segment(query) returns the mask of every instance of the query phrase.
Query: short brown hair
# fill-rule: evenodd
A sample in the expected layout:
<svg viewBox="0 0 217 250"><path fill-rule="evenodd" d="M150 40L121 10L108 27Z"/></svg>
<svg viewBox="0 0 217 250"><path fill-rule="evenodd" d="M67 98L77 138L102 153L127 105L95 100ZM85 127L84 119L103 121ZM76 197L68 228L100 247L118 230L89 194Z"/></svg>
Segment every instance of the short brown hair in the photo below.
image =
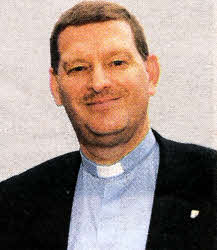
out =
<svg viewBox="0 0 217 250"><path fill-rule="evenodd" d="M143 59L146 60L149 54L145 36L143 30L141 26L134 15L130 14L125 8L115 3L100 1L85 1L77 4L73 7L63 13L55 25L51 35L50 42L51 64L55 74L59 73L58 72L59 63L60 55L58 49L58 39L59 35L66 27L71 26L79 26L90 23L102 22L112 20L121 20L125 21L130 25L134 38L137 49Z"/></svg>

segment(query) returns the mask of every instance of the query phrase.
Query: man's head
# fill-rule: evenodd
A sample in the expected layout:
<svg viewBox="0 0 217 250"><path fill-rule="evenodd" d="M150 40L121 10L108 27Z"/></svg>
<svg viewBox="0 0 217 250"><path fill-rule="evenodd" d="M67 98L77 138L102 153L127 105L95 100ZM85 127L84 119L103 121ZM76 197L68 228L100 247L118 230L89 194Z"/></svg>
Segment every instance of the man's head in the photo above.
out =
<svg viewBox="0 0 217 250"><path fill-rule="evenodd" d="M102 150L100 154L107 149L114 148L116 153L118 148L122 147L123 155L133 149L144 137L147 132L149 127L148 110L149 99L155 92L159 74L159 68L156 56L149 56L146 43L140 25L139 28L140 39L135 43L135 33L132 27L131 21L125 20L131 20L130 15L123 8L113 4L98 2L84 2L74 7L76 10L76 18L74 17L75 13L70 10L64 14L61 19L76 19L75 25L70 24L61 26L57 24L51 37L57 37L56 44L52 38L51 42L58 52L58 58L53 57L52 67L50 69L50 78L51 90L57 105L63 105L74 128L82 149L85 154L91 158L90 150L93 156L98 150ZM111 17L115 13L123 12L122 16L126 16L126 18L112 18L107 19L105 14L102 20L98 10L104 8ZM89 16L85 17L85 6L88 5L93 21L89 21ZM138 48L139 41L143 41L142 53ZM83 18L81 23L77 17L79 13ZM134 18L134 23L138 22ZM95 12L95 20L93 23L94 17ZM95 6L96 10L92 7Z"/></svg>
<svg viewBox="0 0 217 250"><path fill-rule="evenodd" d="M103 22L111 20L115 20L124 21L130 25L134 38L137 49L143 59L145 60L149 54L148 48L145 36L142 28L135 16L130 13L123 7L115 3L100 1L84 1L76 5L64 13L57 22L53 30L50 41L51 65L53 69L55 74L57 74L58 70L59 61L60 55L59 56L58 41L59 35L66 27L71 26L79 26L90 23Z"/></svg>

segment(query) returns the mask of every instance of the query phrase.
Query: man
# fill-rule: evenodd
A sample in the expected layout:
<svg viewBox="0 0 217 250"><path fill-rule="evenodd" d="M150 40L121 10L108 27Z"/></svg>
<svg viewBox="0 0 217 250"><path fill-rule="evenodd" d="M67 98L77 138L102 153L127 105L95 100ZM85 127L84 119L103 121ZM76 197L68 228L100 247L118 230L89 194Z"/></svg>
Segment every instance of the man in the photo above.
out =
<svg viewBox="0 0 217 250"><path fill-rule="evenodd" d="M92 2L82 2L63 14L55 26L51 36L51 54L50 85L53 96L57 105L63 105L77 135L80 145L80 151L70 153L48 161L20 175L0 183L0 237L1 249L20 249L24 250L41 249L101 249L150 249L154 250L173 249L215 249L214 242L216 230L215 220L216 202L214 188L214 177L217 155L214 150L194 145L177 143L164 139L155 131L150 129L148 111L149 98L155 94L159 75L159 67L156 56L150 55L142 29L136 19L125 9L117 4L91 1Z"/></svg>

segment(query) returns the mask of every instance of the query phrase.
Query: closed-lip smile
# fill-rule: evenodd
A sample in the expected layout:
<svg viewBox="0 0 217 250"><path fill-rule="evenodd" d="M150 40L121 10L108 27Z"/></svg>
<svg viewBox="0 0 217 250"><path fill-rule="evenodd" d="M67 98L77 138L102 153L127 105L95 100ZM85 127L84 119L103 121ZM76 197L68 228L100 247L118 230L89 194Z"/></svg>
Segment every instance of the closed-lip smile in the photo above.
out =
<svg viewBox="0 0 217 250"><path fill-rule="evenodd" d="M101 98L93 100L92 101L87 103L87 106L91 108L92 111L103 111L108 110L112 108L117 106L120 103L117 101L121 99L121 97L110 98L104 97L106 98Z"/></svg>
<svg viewBox="0 0 217 250"><path fill-rule="evenodd" d="M120 97L117 97L113 98L100 98L87 103L87 105L94 105L107 103L120 99Z"/></svg>

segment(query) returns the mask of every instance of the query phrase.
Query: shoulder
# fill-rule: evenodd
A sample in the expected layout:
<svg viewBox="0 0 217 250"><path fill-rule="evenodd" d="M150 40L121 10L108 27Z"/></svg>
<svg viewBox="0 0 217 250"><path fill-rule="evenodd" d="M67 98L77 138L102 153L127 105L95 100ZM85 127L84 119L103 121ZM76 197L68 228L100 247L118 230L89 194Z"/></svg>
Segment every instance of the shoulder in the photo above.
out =
<svg viewBox="0 0 217 250"><path fill-rule="evenodd" d="M166 154L170 154L169 155L174 157L175 156L178 158L183 158L183 156L186 161L188 160L190 161L195 160L199 161L200 160L210 162L217 163L217 151L213 149L199 145L195 144L178 142L164 138L159 133L154 130L153 132L160 147L160 149L163 155Z"/></svg>
<svg viewBox="0 0 217 250"><path fill-rule="evenodd" d="M213 200L213 197L216 197L215 187L216 179L217 155L217 151L213 149L194 144L182 143L170 140L164 138L155 131L154 130L154 134L159 145L160 151L160 165L159 174L161 178L159 178L159 185L161 189L170 191L174 190L183 194L188 195L192 194L192 197L204 197L205 201L207 199Z"/></svg>
<svg viewBox="0 0 217 250"><path fill-rule="evenodd" d="M12 177L0 183L0 222L2 217L6 217L13 214L21 217L24 216L23 211L28 208L33 211L42 209L40 204L56 204L57 206L57 201L64 200L65 195L72 192L74 189L77 178L78 172L80 165L80 153L76 151L77 152L68 153L58 157L52 159L42 163L18 175Z"/></svg>
<svg viewBox="0 0 217 250"><path fill-rule="evenodd" d="M0 193L7 189L7 192L12 191L16 192L19 188L25 189L30 187L34 187L34 185L39 185L42 187L46 185L53 185L57 182L66 177L70 173L76 173L79 167L80 161L80 155L79 151L74 151L76 152L71 152L54 158L35 166L28 170L22 173L9 178L9 179L5 180L0 183Z"/></svg>
<svg viewBox="0 0 217 250"><path fill-rule="evenodd" d="M31 230L31 228L39 228L48 232L45 225L52 225L51 223L57 219L57 223L60 222L61 215L63 218L70 207L80 164L80 156L79 152L73 152L55 158L42 163L20 174L10 178L0 183L0 240L6 241L9 245L14 243L9 240L12 234L17 245L24 249L18 244L24 244L23 234L26 236L25 240L30 240L37 235L38 229ZM61 237L61 233L58 232L58 237ZM46 228L41 228L43 224ZM57 225L54 222L53 225Z"/></svg>
<svg viewBox="0 0 217 250"><path fill-rule="evenodd" d="M155 131L154 132L155 137L159 145L160 151L160 163L158 175L157 189L156 194L160 195L164 194L171 195L175 194L176 200L178 198L193 202L194 200L197 204L206 202L210 203L212 207L216 209L216 180L217 154L216 150L198 145L178 142L170 140L164 138Z"/></svg>

